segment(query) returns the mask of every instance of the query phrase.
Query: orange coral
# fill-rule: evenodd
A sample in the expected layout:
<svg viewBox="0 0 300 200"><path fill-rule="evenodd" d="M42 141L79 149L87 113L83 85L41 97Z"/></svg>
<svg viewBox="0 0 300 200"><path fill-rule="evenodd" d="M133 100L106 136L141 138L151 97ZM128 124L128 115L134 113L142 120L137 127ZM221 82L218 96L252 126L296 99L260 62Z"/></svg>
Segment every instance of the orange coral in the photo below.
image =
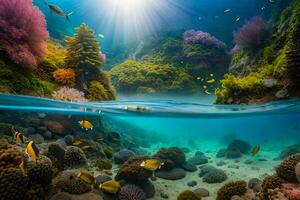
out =
<svg viewBox="0 0 300 200"><path fill-rule="evenodd" d="M56 82L61 84L68 85L73 85L75 81L75 74L74 70L69 68L70 69L60 69L56 70L53 74L53 76Z"/></svg>

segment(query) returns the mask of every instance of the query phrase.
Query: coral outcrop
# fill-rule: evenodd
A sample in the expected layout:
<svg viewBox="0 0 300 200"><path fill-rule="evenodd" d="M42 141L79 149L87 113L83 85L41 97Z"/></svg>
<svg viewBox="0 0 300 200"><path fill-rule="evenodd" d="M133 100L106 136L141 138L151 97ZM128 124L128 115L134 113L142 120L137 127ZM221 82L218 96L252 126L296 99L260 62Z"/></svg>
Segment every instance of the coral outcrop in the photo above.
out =
<svg viewBox="0 0 300 200"><path fill-rule="evenodd" d="M53 76L56 82L63 85L73 85L75 82L75 76L76 78L75 71L72 69L68 68L66 69L57 69L57 70L53 72Z"/></svg>
<svg viewBox="0 0 300 200"><path fill-rule="evenodd" d="M298 181L296 176L295 169L296 165L300 162L300 154L296 154L287 158L283 161L280 164L277 168L276 171L278 176L283 179L289 182L293 182L295 183Z"/></svg>
<svg viewBox="0 0 300 200"><path fill-rule="evenodd" d="M269 195L273 192L271 191L278 188L281 188L283 183L283 182L280 177L279 177L276 175L272 175L267 177L263 180L262 185L262 190L263 194L266 199L269 199Z"/></svg>
<svg viewBox="0 0 300 200"><path fill-rule="evenodd" d="M231 200L232 197L236 195L240 196L246 193L247 189L247 183L244 181L234 181L226 184L219 189L217 193L217 200Z"/></svg>
<svg viewBox="0 0 300 200"><path fill-rule="evenodd" d="M162 169L164 169L176 167L182 167L180 166L186 163L185 153L179 148L177 147L173 147L171 148L161 148L157 153L152 156L159 159L165 164L162 167Z"/></svg>
<svg viewBox="0 0 300 200"><path fill-rule="evenodd" d="M0 139L0 156L1 154L0 161L0 171L1 171L7 168L13 168L18 167L18 165L22 162L23 156L23 154L16 148L12 145L7 142L8 141L4 139Z"/></svg>
<svg viewBox="0 0 300 200"><path fill-rule="evenodd" d="M179 197L178 195L177 200L201 200L201 196L199 196L195 193L193 191L187 190L179 194Z"/></svg>
<svg viewBox="0 0 300 200"><path fill-rule="evenodd" d="M64 163L65 167L70 168L76 168L81 167L87 164L87 159L85 153L79 148L74 146L71 146L67 147L65 152L64 159Z"/></svg>
<svg viewBox="0 0 300 200"><path fill-rule="evenodd" d="M51 160L47 157L42 155L40 155L37 160L36 162L32 161L28 162L27 165L26 170L27 168L27 174L29 178L30 182L41 184L41 185L46 186L50 184L52 180L53 173L52 168L52 164Z"/></svg>

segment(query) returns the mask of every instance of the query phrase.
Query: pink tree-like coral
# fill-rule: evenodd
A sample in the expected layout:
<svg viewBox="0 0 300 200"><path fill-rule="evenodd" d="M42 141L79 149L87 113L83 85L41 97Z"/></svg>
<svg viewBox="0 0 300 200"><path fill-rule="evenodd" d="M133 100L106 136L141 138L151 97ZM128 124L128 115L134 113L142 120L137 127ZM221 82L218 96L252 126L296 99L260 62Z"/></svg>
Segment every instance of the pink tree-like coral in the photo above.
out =
<svg viewBox="0 0 300 200"><path fill-rule="evenodd" d="M46 22L43 14L37 7L33 6L32 0L0 0L0 51L4 52L12 62L30 69L33 69L37 66L38 62L42 60L47 50L46 43L49 39L49 35L46 26Z"/></svg>
<svg viewBox="0 0 300 200"><path fill-rule="evenodd" d="M264 37L266 29L266 24L262 17L260 16L256 16L244 24L242 28L241 28L236 32L234 32L234 38L236 45L235 49L241 49L245 48L250 49L250 50L260 46L263 42Z"/></svg>

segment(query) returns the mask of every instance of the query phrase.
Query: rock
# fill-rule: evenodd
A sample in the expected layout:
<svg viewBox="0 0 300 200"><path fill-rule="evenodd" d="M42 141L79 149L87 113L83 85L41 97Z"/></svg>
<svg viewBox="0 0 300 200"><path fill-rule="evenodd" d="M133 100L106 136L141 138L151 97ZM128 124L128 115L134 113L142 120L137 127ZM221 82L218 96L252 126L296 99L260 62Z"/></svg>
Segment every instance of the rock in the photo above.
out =
<svg viewBox="0 0 300 200"><path fill-rule="evenodd" d="M199 189L195 189L194 192L196 194L202 197L208 197L210 194L208 190L204 188L197 188Z"/></svg>
<svg viewBox="0 0 300 200"><path fill-rule="evenodd" d="M74 137L71 135L66 135L64 138L65 143L68 145L72 145L74 140Z"/></svg>
<svg viewBox="0 0 300 200"><path fill-rule="evenodd" d="M185 162L186 164L186 160L184 152L179 148L177 147L173 147L171 148L161 148L153 157L161 160L165 163L164 164L162 167L162 169L170 169L173 167L181 167Z"/></svg>
<svg viewBox="0 0 300 200"><path fill-rule="evenodd" d="M120 150L121 151L115 153L114 156L114 160L116 164L122 164L127 161L127 160L135 155L136 154L132 151L127 149L124 149Z"/></svg>
<svg viewBox="0 0 300 200"><path fill-rule="evenodd" d="M31 135L35 133L36 131L36 129L32 127L27 127L29 128L26 128L27 135Z"/></svg>
<svg viewBox="0 0 300 200"><path fill-rule="evenodd" d="M231 197L231 200L244 200L244 199L237 195L235 195Z"/></svg>
<svg viewBox="0 0 300 200"><path fill-rule="evenodd" d="M284 159L294 154L300 153L300 143L299 143L289 146L282 151L278 157L277 160L280 159Z"/></svg>
<svg viewBox="0 0 300 200"><path fill-rule="evenodd" d="M221 149L217 152L216 156L217 158L221 158L226 156L227 152L227 150L225 149Z"/></svg>
<svg viewBox="0 0 300 200"><path fill-rule="evenodd" d="M275 94L276 98L280 99L284 99L288 97L289 95L288 90L286 89L282 89L280 90Z"/></svg>
<svg viewBox="0 0 300 200"><path fill-rule="evenodd" d="M238 77L242 77L248 73L253 71L257 69L258 67L258 66L254 64L253 60L248 56L244 56L235 64L229 67L229 72L234 75Z"/></svg>
<svg viewBox="0 0 300 200"><path fill-rule="evenodd" d="M220 169L217 169L213 170L211 172L207 173L203 176L203 182L210 183L220 183L224 182L227 178L227 177L226 173L222 170Z"/></svg>
<svg viewBox="0 0 300 200"><path fill-rule="evenodd" d="M253 178L249 180L248 183L248 188L252 189L256 192L257 192L261 191L262 187L261 188L262 181L260 179L256 178Z"/></svg>
<svg viewBox="0 0 300 200"><path fill-rule="evenodd" d="M72 195L72 200L103 200L103 198L101 196L91 192L90 192L88 193L87 193L79 195Z"/></svg>
<svg viewBox="0 0 300 200"><path fill-rule="evenodd" d="M49 131L45 131L45 132L41 134L47 139L51 139L52 137L52 133Z"/></svg>
<svg viewBox="0 0 300 200"><path fill-rule="evenodd" d="M295 170L296 176L298 180L299 184L300 182L300 162L296 165Z"/></svg>
<svg viewBox="0 0 300 200"><path fill-rule="evenodd" d="M107 181L112 180L112 178L110 176L106 175L100 175L95 178L96 184L97 185L99 185Z"/></svg>
<svg viewBox="0 0 300 200"><path fill-rule="evenodd" d="M264 83L263 84L265 87L270 88L275 87L276 86L278 81L275 79L265 79Z"/></svg>
<svg viewBox="0 0 300 200"><path fill-rule="evenodd" d="M44 126L39 126L37 129L37 133L42 134L47 131L47 128Z"/></svg>
<svg viewBox="0 0 300 200"><path fill-rule="evenodd" d="M193 157L188 160L189 163L196 165L200 165L208 163L208 158L201 152L196 152L196 153Z"/></svg>
<svg viewBox="0 0 300 200"><path fill-rule="evenodd" d="M220 161L216 163L216 166L223 166L227 164L227 163L223 161Z"/></svg>
<svg viewBox="0 0 300 200"><path fill-rule="evenodd" d="M197 185L197 182L193 180L194 181L190 181L186 184L190 187L193 187Z"/></svg>
<svg viewBox="0 0 300 200"><path fill-rule="evenodd" d="M239 169L239 166L237 165L232 164L228 166L228 168L237 169Z"/></svg>
<svg viewBox="0 0 300 200"><path fill-rule="evenodd" d="M34 143L39 144L44 143L44 137L42 135L38 134L32 134L34 135L30 135L27 137L28 139L33 141Z"/></svg>
<svg viewBox="0 0 300 200"><path fill-rule="evenodd" d="M166 193L162 192L160 195L160 197L164 199L168 199L169 197Z"/></svg>
<svg viewBox="0 0 300 200"><path fill-rule="evenodd" d="M247 142L242 140L236 139L234 140L228 145L227 150L227 154L228 156L228 151L238 151L243 154L248 154L251 149L251 145Z"/></svg>
<svg viewBox="0 0 300 200"><path fill-rule="evenodd" d="M62 192L60 192L58 193L53 196L52 196L50 200L72 200L72 195L68 194L70 193Z"/></svg>
<svg viewBox="0 0 300 200"><path fill-rule="evenodd" d="M251 160L247 160L243 162L246 164L252 164L254 162Z"/></svg>
<svg viewBox="0 0 300 200"><path fill-rule="evenodd" d="M64 139L63 138L61 138L57 140L56 139L56 143L60 144L64 149L65 147L66 149L67 145Z"/></svg>
<svg viewBox="0 0 300 200"><path fill-rule="evenodd" d="M31 126L32 127L38 128L40 126L41 122L39 118L31 117L26 119L26 123L27 127Z"/></svg>
<svg viewBox="0 0 300 200"><path fill-rule="evenodd" d="M186 163L181 166L184 170L189 172L193 172L197 171L197 167L194 165L190 163Z"/></svg>
<svg viewBox="0 0 300 200"><path fill-rule="evenodd" d="M140 188L145 192L146 196L146 198L150 198L154 197L156 190L155 192L155 188L151 181L147 180L139 184Z"/></svg>
<svg viewBox="0 0 300 200"><path fill-rule="evenodd" d="M163 179L170 180L178 180L183 178L186 176L186 172L183 169L179 168L174 168L169 171L165 171L161 170L162 171L157 171L155 172L155 176Z"/></svg>

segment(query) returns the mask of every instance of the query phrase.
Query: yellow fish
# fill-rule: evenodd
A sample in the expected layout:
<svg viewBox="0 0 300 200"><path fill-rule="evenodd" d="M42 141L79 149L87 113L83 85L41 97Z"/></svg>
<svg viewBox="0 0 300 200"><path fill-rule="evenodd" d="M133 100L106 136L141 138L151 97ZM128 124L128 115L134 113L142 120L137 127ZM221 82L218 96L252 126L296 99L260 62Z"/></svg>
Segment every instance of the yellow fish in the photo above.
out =
<svg viewBox="0 0 300 200"><path fill-rule="evenodd" d="M209 80L206 82L212 84L215 83L215 79L210 79L212 80Z"/></svg>
<svg viewBox="0 0 300 200"><path fill-rule="evenodd" d="M91 129L92 131L93 127L92 123L86 120L82 120L78 122L82 128L87 129L85 130Z"/></svg>
<svg viewBox="0 0 300 200"><path fill-rule="evenodd" d="M107 181L99 185L99 188L105 192L113 194L115 194L120 190L121 186L119 182L114 180L109 180L111 181Z"/></svg>
<svg viewBox="0 0 300 200"><path fill-rule="evenodd" d="M147 170L154 171L161 168L161 166L165 165L163 164L165 163L162 163L159 161L155 159L148 159L150 160L143 161L140 166Z"/></svg>
<svg viewBox="0 0 300 200"><path fill-rule="evenodd" d="M77 145L76 146L83 144L83 141L82 140L78 138L79 139L75 139L73 143L73 145Z"/></svg>
<svg viewBox="0 0 300 200"><path fill-rule="evenodd" d="M224 13L227 13L231 11L231 9L229 8L225 10L224 9Z"/></svg>
<svg viewBox="0 0 300 200"><path fill-rule="evenodd" d="M26 143L26 139L27 140L25 136L21 133L15 130L16 129L11 129L13 130L13 134L16 141L16 143L18 143L22 144Z"/></svg>
<svg viewBox="0 0 300 200"><path fill-rule="evenodd" d="M82 147L83 150L87 150L91 148L91 146L90 145L86 145Z"/></svg>
<svg viewBox="0 0 300 200"><path fill-rule="evenodd" d="M260 145L256 145L253 149L252 151L252 155L255 156L256 156L256 155L260 150Z"/></svg>
<svg viewBox="0 0 300 200"><path fill-rule="evenodd" d="M25 152L31 159L31 160L36 161L36 160L39 155L39 150L33 141L29 141L29 143L27 145Z"/></svg>
<svg viewBox="0 0 300 200"><path fill-rule="evenodd" d="M98 34L98 37L103 39L104 38L105 38L104 34Z"/></svg>
<svg viewBox="0 0 300 200"><path fill-rule="evenodd" d="M23 158L22 161L19 166L20 170L24 173L22 174L26 174L26 164Z"/></svg>
<svg viewBox="0 0 300 200"><path fill-rule="evenodd" d="M241 17L239 16L236 17L236 22L240 21Z"/></svg>
<svg viewBox="0 0 300 200"><path fill-rule="evenodd" d="M78 174L78 178L79 178L88 184L93 185L91 184L95 184L96 181L95 180L94 176L87 172L81 172Z"/></svg>

